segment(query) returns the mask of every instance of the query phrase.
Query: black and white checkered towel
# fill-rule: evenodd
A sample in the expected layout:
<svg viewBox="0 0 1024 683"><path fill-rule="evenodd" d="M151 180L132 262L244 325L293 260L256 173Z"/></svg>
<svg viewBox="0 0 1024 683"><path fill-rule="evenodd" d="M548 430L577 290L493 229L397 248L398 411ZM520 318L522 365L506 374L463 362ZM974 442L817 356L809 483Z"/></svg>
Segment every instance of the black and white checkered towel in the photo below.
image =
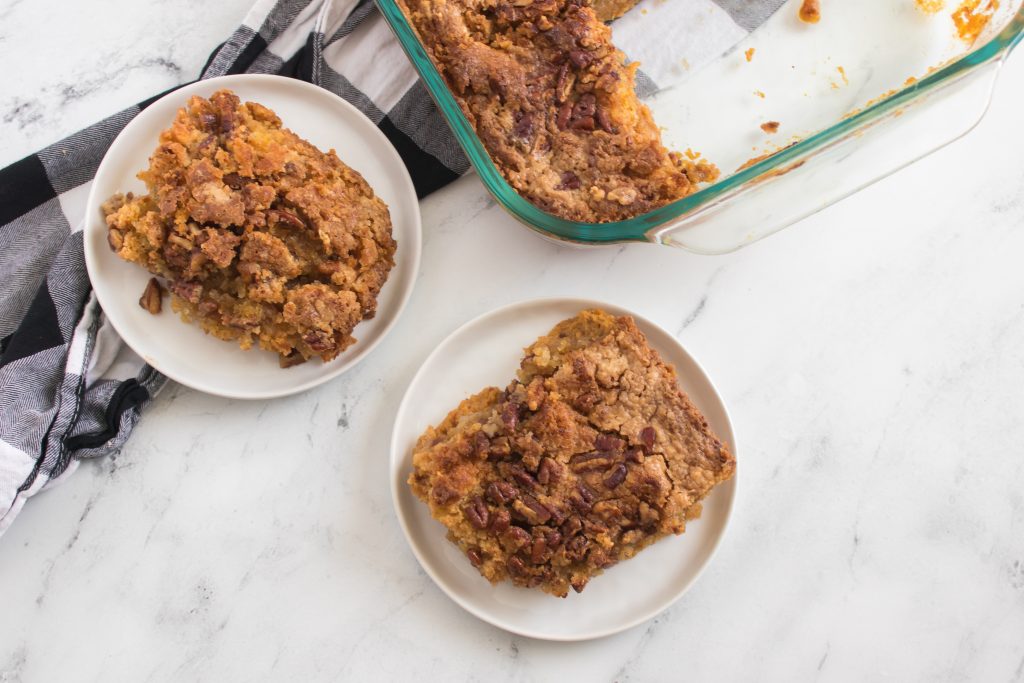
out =
<svg viewBox="0 0 1024 683"><path fill-rule="evenodd" d="M81 459L107 454L122 446L144 408L166 380L123 344L96 302L85 270L81 227L89 184L105 151L122 128L155 96L0 170L0 502L0 536L7 529L27 498L71 473ZM310 81L342 96L374 121L397 149L409 169L419 196L424 196L468 171L468 162L371 0L260 0L228 41L214 52L201 78L240 73L276 73ZM671 21L658 21L656 38L637 10L616 22L616 41L627 54L643 62L642 91L670 84L684 59L692 69L731 48L778 9L782 0L643 0L671 13Z"/></svg>

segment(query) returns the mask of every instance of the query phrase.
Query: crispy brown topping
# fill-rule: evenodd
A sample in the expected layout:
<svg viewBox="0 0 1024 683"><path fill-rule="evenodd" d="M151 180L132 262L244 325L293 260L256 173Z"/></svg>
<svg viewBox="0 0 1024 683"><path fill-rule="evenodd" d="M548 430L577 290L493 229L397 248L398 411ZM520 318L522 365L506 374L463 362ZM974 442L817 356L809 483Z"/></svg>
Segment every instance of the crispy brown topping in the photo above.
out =
<svg viewBox="0 0 1024 683"><path fill-rule="evenodd" d="M524 562L519 556L511 556L507 562L507 568L510 573L516 576L525 576L528 572Z"/></svg>
<svg viewBox="0 0 1024 683"><path fill-rule="evenodd" d="M514 135L521 139L527 140L533 136L534 128L533 118L532 114L527 113L523 113L513 128Z"/></svg>

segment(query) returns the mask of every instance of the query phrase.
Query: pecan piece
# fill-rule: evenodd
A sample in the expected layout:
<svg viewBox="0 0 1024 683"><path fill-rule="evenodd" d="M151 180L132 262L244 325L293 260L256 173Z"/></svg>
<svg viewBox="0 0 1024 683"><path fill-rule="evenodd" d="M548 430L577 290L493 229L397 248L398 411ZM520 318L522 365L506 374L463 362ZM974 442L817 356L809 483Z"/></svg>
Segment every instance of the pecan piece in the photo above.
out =
<svg viewBox="0 0 1024 683"><path fill-rule="evenodd" d="M519 420L519 404L512 401L508 401L502 406L501 413L501 421L508 432L513 432L518 424Z"/></svg>
<svg viewBox="0 0 1024 683"><path fill-rule="evenodd" d="M222 180L227 186L235 190L239 190L243 188L244 182L243 178L237 173L232 172L224 174Z"/></svg>
<svg viewBox="0 0 1024 683"><path fill-rule="evenodd" d="M439 505L446 505L459 497L459 493L443 483L438 483L431 489L431 496L435 503Z"/></svg>
<svg viewBox="0 0 1024 683"><path fill-rule="evenodd" d="M547 544L546 539L542 536L537 536L533 542L530 555L530 559L533 564L539 564L543 562L549 554L550 550Z"/></svg>
<svg viewBox="0 0 1024 683"><path fill-rule="evenodd" d="M639 464L643 462L644 457L644 453L642 449L638 448L632 448L626 451L626 460L632 462Z"/></svg>
<svg viewBox="0 0 1024 683"><path fill-rule="evenodd" d="M565 102L559 110L556 120L556 124L559 130L566 130L571 116L573 107L570 102Z"/></svg>
<svg viewBox="0 0 1024 683"><path fill-rule="evenodd" d="M528 140L533 136L534 128L534 123L532 114L528 113L522 113L520 117L513 127L513 132L516 137L524 140Z"/></svg>
<svg viewBox="0 0 1024 683"><path fill-rule="evenodd" d="M110 228L108 231L108 244L112 251L117 252L120 250L123 245L124 238L122 233L114 228Z"/></svg>
<svg viewBox="0 0 1024 683"><path fill-rule="evenodd" d="M601 433L596 437L594 446L597 451L620 451L624 449L625 445L625 441L617 436Z"/></svg>
<svg viewBox="0 0 1024 683"><path fill-rule="evenodd" d="M618 130L611 121L606 109L602 108L598 108L595 114L598 126L607 133L614 134L618 132Z"/></svg>
<svg viewBox="0 0 1024 683"><path fill-rule="evenodd" d="M289 355L279 354L279 367L284 369L296 366L306 362L306 358L298 350L293 350Z"/></svg>
<svg viewBox="0 0 1024 683"><path fill-rule="evenodd" d="M647 426L642 429L639 435L639 440L645 449L649 451L653 448L656 438L656 433L653 426Z"/></svg>
<svg viewBox="0 0 1024 683"><path fill-rule="evenodd" d="M565 551L565 556L572 561L577 561L582 560L586 553L589 545L589 540L586 536L580 535L576 535L566 544Z"/></svg>
<svg viewBox="0 0 1024 683"><path fill-rule="evenodd" d="M510 528L511 520L511 516L508 510L504 509L499 509L492 515L490 523L490 529L493 533L498 534L502 533Z"/></svg>
<svg viewBox="0 0 1024 683"><path fill-rule="evenodd" d="M508 559L506 564L509 572L514 576L521 577L525 576L527 573L527 569L523 560L517 556L513 556Z"/></svg>
<svg viewBox="0 0 1024 683"><path fill-rule="evenodd" d="M541 460L537 475L537 480L541 485L557 484L561 476L561 466L551 458L546 457Z"/></svg>
<svg viewBox="0 0 1024 683"><path fill-rule="evenodd" d="M570 458L569 465L574 472L581 472L591 470L607 468L614 460L614 455L607 451L594 451L588 453L578 454Z"/></svg>
<svg viewBox="0 0 1024 683"><path fill-rule="evenodd" d="M574 106L572 114L574 119L580 119L594 116L597 108L596 97L591 93L583 93Z"/></svg>
<svg viewBox="0 0 1024 683"><path fill-rule="evenodd" d="M518 491L511 483L503 481L493 481L488 485L486 493L488 499L492 502L499 505L510 503L516 498Z"/></svg>
<svg viewBox="0 0 1024 683"><path fill-rule="evenodd" d="M579 69L585 68L593 62L594 56L589 52L582 50L573 50L568 53L569 60Z"/></svg>
<svg viewBox="0 0 1024 683"><path fill-rule="evenodd" d="M532 541L532 537L531 534L522 528L517 526L510 526L508 530L505 532L504 537L508 544L517 549L523 547Z"/></svg>
<svg viewBox="0 0 1024 683"><path fill-rule="evenodd" d="M533 489L536 487L537 483L533 476L521 468L517 467L511 471L511 475L519 484L528 489Z"/></svg>
<svg viewBox="0 0 1024 683"><path fill-rule="evenodd" d="M579 130L593 131L595 128L595 120L593 116L586 116L575 120L572 125L572 129Z"/></svg>
<svg viewBox="0 0 1024 683"><path fill-rule="evenodd" d="M559 70L557 80L555 91L556 97L556 103L560 104L567 101L572 91L573 86L575 82L575 75L569 69L568 64L562 64Z"/></svg>
<svg viewBox="0 0 1024 683"><path fill-rule="evenodd" d="M584 527L579 517L574 516L565 521L561 528L561 531L564 538L570 538L576 535Z"/></svg>
<svg viewBox="0 0 1024 683"><path fill-rule="evenodd" d="M551 519L551 513L542 503L532 496L528 494L524 494L521 498L513 503L513 510L528 522L535 525L545 523Z"/></svg>
<svg viewBox="0 0 1024 683"><path fill-rule="evenodd" d="M478 529L486 529L490 520L490 513L488 507L481 497L478 496L469 502L463 510L464 515L471 525Z"/></svg>
<svg viewBox="0 0 1024 683"><path fill-rule="evenodd" d="M149 313L155 315L160 313L162 308L162 298L165 290L156 278L150 278L139 300L139 305Z"/></svg>
<svg viewBox="0 0 1024 683"><path fill-rule="evenodd" d="M620 485L626 478L626 467L624 463L619 463L606 471L602 478L602 482L608 489L613 489Z"/></svg>
<svg viewBox="0 0 1024 683"><path fill-rule="evenodd" d="M480 549L474 546L469 548L466 552L468 558L474 567L479 568L483 562L483 557Z"/></svg>
<svg viewBox="0 0 1024 683"><path fill-rule="evenodd" d="M581 185L581 182L578 176L572 171L566 171L561 174L561 180L556 189L567 190L572 190L579 189Z"/></svg>

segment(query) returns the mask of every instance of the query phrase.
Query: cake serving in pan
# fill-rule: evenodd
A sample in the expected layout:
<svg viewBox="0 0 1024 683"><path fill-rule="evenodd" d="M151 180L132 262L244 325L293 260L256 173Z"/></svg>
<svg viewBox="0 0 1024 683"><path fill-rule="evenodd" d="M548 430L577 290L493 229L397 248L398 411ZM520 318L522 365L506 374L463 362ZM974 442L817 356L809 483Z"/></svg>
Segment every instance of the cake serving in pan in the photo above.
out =
<svg viewBox="0 0 1024 683"><path fill-rule="evenodd" d="M140 265L167 282L173 308L186 321L195 321L205 332L248 348L256 344L278 354L283 368L317 357L328 362L356 341L352 331L360 321L374 317L378 295L393 266L396 247L388 208L358 173L341 162L333 150L325 153L283 126L276 113L255 102L242 103L230 90L219 90L208 99L195 96L177 114L172 126L162 132L148 168L139 174L149 192L143 196L116 195L103 205L110 247L122 258ZM164 287L153 278L139 303L151 313L159 313Z"/></svg>
<svg viewBox="0 0 1024 683"><path fill-rule="evenodd" d="M684 533L686 522L700 516L702 499L735 472L735 459L677 383L674 368L665 364L629 316L616 317L599 310L587 310L561 323L526 349L517 376L504 391L492 386L466 399L437 426L428 428L415 444L409 485L481 574L493 583L507 580L564 598L570 588L581 592L591 578L667 535Z"/></svg>
<svg viewBox="0 0 1024 683"><path fill-rule="evenodd" d="M575 221L604 222L628 219L693 193L699 184L717 179L718 169L707 162L667 150L648 108L640 103L634 91L637 63L627 64L625 55L611 43L611 30L598 17L588 0L397 0L500 172L519 194L547 212ZM600 4L602 14L610 16L629 7L630 2Z"/></svg>

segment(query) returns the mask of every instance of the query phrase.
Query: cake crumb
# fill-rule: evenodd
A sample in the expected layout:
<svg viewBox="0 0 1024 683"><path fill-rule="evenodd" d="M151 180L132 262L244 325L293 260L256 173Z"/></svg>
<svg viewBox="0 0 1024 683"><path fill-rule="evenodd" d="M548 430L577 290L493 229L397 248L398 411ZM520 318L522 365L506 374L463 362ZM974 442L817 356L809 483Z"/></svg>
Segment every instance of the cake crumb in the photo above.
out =
<svg viewBox="0 0 1024 683"><path fill-rule="evenodd" d="M762 123L760 127L766 134L774 134L778 132L780 126L780 122L776 121L767 121L769 122Z"/></svg>
<svg viewBox="0 0 1024 683"><path fill-rule="evenodd" d="M754 55L756 50L755 48L751 47L744 52L745 58L748 63L752 61Z"/></svg>
<svg viewBox="0 0 1024 683"><path fill-rule="evenodd" d="M813 24L820 22L820 4L819 0L803 0L802 4L799 10L799 16L800 20L806 23Z"/></svg>
<svg viewBox="0 0 1024 683"><path fill-rule="evenodd" d="M764 92L760 90L755 90L754 93L757 97L764 99L766 98L766 96Z"/></svg>

